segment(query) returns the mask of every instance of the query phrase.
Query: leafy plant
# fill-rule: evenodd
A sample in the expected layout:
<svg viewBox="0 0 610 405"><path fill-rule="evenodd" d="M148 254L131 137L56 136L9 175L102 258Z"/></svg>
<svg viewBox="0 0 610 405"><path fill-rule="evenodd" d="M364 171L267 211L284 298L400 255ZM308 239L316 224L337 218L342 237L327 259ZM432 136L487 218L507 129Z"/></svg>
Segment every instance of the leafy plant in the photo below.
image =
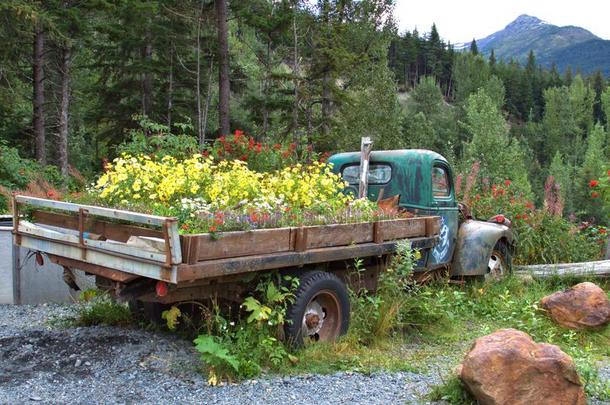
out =
<svg viewBox="0 0 610 405"><path fill-rule="evenodd" d="M80 295L85 301L79 303L76 317L73 322L79 326L109 325L112 326L123 326L130 325L133 321L131 312L126 304L118 303L107 294L103 293L89 293L85 292Z"/></svg>
<svg viewBox="0 0 610 405"><path fill-rule="evenodd" d="M206 335L201 335L194 340L196 348L201 354L201 358L210 368L208 382L211 385L217 385L221 376L227 374L227 371L230 370L235 373L239 372L239 363L236 357L232 356L226 346L220 342L218 337Z"/></svg>

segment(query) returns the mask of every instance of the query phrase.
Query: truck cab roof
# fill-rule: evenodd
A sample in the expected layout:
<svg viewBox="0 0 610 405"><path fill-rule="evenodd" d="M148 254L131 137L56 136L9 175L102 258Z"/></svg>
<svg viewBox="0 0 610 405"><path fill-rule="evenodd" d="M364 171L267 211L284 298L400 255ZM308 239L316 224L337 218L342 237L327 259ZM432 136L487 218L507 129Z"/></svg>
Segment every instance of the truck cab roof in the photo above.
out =
<svg viewBox="0 0 610 405"><path fill-rule="evenodd" d="M400 206L422 209L429 209L432 205L433 200L432 179L432 172L434 167L440 167L446 171L449 190L448 199L455 201L453 186L453 175L448 161L441 155L433 151L421 149L404 149L400 150L373 151L370 156L370 163L368 195L369 199L376 200L383 189L383 199L396 195L400 195ZM329 163L333 165L333 171L341 175L349 183L348 192L357 194L358 186L358 175L360 160L360 152L347 152L333 155L329 159Z"/></svg>

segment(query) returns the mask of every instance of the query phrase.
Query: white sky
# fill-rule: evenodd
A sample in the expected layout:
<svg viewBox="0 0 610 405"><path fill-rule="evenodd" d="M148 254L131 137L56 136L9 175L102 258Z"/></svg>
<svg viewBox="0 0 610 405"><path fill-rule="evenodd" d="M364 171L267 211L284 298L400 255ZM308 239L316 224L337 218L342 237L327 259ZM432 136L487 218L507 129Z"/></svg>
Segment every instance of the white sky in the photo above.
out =
<svg viewBox="0 0 610 405"><path fill-rule="evenodd" d="M441 38L452 43L468 42L475 38L480 39L502 29L520 15L525 14L537 17L552 24L561 26L570 25L580 26L605 39L610 39L610 0L581 0L577 1L553 0L431 0L422 2L413 0L396 0L395 15L400 31L411 30L416 27L420 34L430 31L432 23L436 23Z"/></svg>

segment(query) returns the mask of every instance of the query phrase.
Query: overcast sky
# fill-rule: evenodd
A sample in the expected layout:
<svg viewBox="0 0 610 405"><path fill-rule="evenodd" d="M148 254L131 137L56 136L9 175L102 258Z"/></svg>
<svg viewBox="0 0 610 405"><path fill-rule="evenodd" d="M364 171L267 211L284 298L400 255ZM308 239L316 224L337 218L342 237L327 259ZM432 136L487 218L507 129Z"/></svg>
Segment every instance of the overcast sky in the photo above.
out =
<svg viewBox="0 0 610 405"><path fill-rule="evenodd" d="M442 39L453 43L468 42L475 38L479 39L502 29L521 14L528 14L539 18L552 24L561 26L570 25L580 26L605 39L610 39L610 0L581 0L577 1L555 0L460 0L431 0L426 1L402 0L396 0L395 16L401 31L412 30L416 27L420 33L429 32L433 22L435 23Z"/></svg>

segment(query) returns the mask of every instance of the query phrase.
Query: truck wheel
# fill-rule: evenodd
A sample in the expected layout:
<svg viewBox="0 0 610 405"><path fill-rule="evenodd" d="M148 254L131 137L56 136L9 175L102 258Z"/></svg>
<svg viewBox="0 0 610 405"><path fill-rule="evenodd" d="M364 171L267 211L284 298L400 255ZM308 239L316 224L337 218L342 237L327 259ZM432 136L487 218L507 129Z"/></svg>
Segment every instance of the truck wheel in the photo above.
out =
<svg viewBox="0 0 610 405"><path fill-rule="evenodd" d="M510 274L512 270L512 260L511 253L507 245L504 241L498 241L492 251L488 264L488 270L485 276L485 280L499 280Z"/></svg>
<svg viewBox="0 0 610 405"><path fill-rule="evenodd" d="M300 347L308 343L318 341L332 341L347 332L349 326L350 308L348 292L343 282L333 274L321 271L312 271L301 275L299 286L295 294L295 302L288 307L286 317L287 323L283 326L287 342L294 347Z"/></svg>

